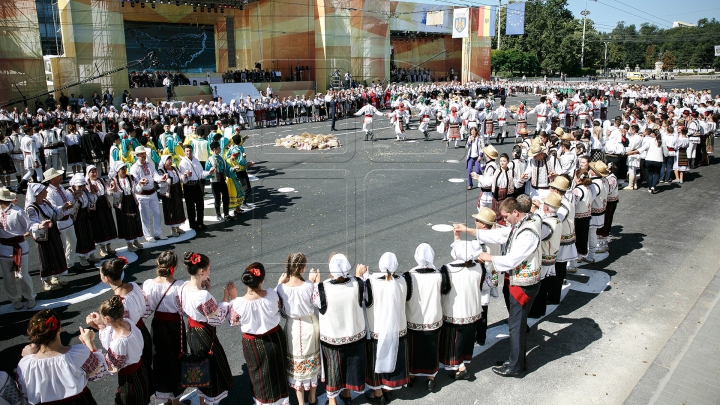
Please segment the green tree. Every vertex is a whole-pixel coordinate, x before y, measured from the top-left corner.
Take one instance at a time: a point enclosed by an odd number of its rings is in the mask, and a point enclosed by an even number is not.
[[[663,65],[663,69],[666,70],[670,70],[674,69],[675,65],[675,56],[673,52],[669,50],[664,52],[663,53],[662,59]]]

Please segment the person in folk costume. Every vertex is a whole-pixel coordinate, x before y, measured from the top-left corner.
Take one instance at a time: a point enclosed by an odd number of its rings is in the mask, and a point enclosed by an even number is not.
[[[589,163],[590,170],[590,174],[592,181],[590,188],[593,199],[591,205],[591,214],[590,229],[588,241],[589,245],[589,254],[582,260],[589,263],[595,263],[595,254],[598,249],[598,243],[597,230],[604,226],[604,219],[607,206],[608,184],[607,177],[609,174],[607,167],[603,162],[598,161]]]
[[[572,192],[568,192],[570,185],[570,180],[564,175],[556,177],[550,185],[552,193],[558,194],[562,197],[560,206],[557,211],[558,218],[561,222],[561,233],[559,250],[556,258],[554,275],[549,276],[550,280],[546,298],[547,304],[556,305],[560,303],[562,288],[567,273],[568,263],[577,260],[577,250],[575,246],[576,233],[575,226],[575,197]]]
[[[152,382],[150,373],[151,365],[147,363],[145,356],[148,351],[146,345],[152,344],[127,316],[127,312],[122,297],[115,295],[108,300],[102,303],[98,311],[88,315],[86,319],[88,326],[99,330],[99,339],[103,347],[107,350],[105,358],[109,371],[118,374],[118,386],[115,396],[115,404],[140,405],[145,405],[150,402]],[[150,347],[150,355],[153,347]]]
[[[487,207],[492,209],[496,213],[496,217],[500,218],[498,222],[502,225],[505,225],[499,213],[499,207],[505,199],[514,195],[516,189],[522,189],[522,184],[518,182],[517,173],[514,167],[510,165],[509,156],[503,153],[497,160],[498,164],[496,169],[490,174],[483,176],[480,181],[480,185],[483,190],[481,197],[482,201],[478,208]]]
[[[121,139],[120,151],[121,151],[121,159],[127,164],[129,169],[135,162],[135,157],[134,153],[135,149],[141,146],[139,139],[136,138],[136,132],[132,130],[128,133],[123,133],[123,136],[119,139]]]
[[[160,142],[160,146],[162,150],[162,155],[169,155],[172,157],[174,165],[178,165],[180,160],[184,154],[182,148],[182,142],[177,134],[170,131],[170,125],[165,124],[164,127],[165,132],[159,138]]]
[[[421,122],[418,129],[424,136],[425,141],[430,141],[429,133],[429,129],[430,117],[435,115],[434,109],[430,104],[430,99],[426,99],[422,105],[420,106],[420,110],[418,114]]]
[[[85,131],[80,138],[80,144],[84,158],[86,164],[98,166],[99,165],[104,168],[104,172],[107,172],[107,153],[105,149],[104,137],[116,136],[115,134],[109,132],[106,134],[102,133],[102,125],[98,123],[99,129]]]
[[[406,279],[395,275],[398,265],[396,255],[390,252],[385,252],[380,258],[377,273],[370,274],[367,266],[362,266],[359,271],[365,279],[366,293],[367,297],[366,310],[368,326],[368,335],[366,355],[366,366],[365,383],[370,390],[366,392],[365,397],[372,403],[386,404],[392,400],[391,391],[400,389],[409,383],[408,368],[407,322],[405,311],[405,303],[410,297]]]
[[[146,150],[149,155],[149,161],[157,168],[160,161],[160,156],[156,147],[152,140],[146,136],[140,137],[140,142],[141,146],[145,147]],[[131,169],[132,171],[132,166]]]
[[[39,148],[35,139],[29,131],[24,133],[21,139],[20,147],[24,157],[23,161],[25,173],[17,188],[19,192],[25,191],[29,180],[33,178],[34,175],[38,182],[43,180],[42,169]],[[39,130],[37,127],[33,130],[38,134]]]
[[[370,104],[365,100],[364,102],[364,106],[357,111],[354,115],[358,116],[363,115],[363,130],[365,134],[365,141],[375,138],[372,129],[373,115],[385,116],[386,115],[377,110],[374,106]]]
[[[387,115],[389,116],[391,122],[394,127],[396,136],[396,141],[402,141],[406,140],[405,134],[404,117],[410,113],[404,108],[404,103],[399,103],[395,110]]]
[[[466,156],[466,167],[467,171],[468,191],[473,188],[473,175],[478,176],[482,172],[483,164],[482,166],[484,142],[483,138],[479,135],[477,127],[470,127],[470,134],[466,146],[468,150]]]
[[[180,288],[178,296],[181,315],[188,317],[187,347],[182,343],[182,350],[191,356],[208,356],[210,364],[210,386],[197,388],[200,401],[200,405],[211,404],[216,404],[228,396],[228,391],[234,387],[234,383],[231,370],[224,349],[217,336],[216,329],[220,325],[224,324],[231,307],[229,303],[231,290],[236,290],[232,283],[225,284],[223,292],[223,301],[218,303],[210,293],[211,287],[209,276],[211,264],[208,256],[192,252],[185,252],[183,262],[191,279]]]
[[[314,307],[319,308],[320,340],[328,404],[336,405],[338,395],[347,403],[351,400],[350,390],[362,393],[365,389],[366,349],[366,331],[363,307],[364,301],[364,283],[359,278],[350,276],[351,265],[343,254],[333,254],[329,262],[330,276],[329,280],[321,281],[319,270],[310,273],[310,280],[316,284],[312,299]]]
[[[167,239],[162,233],[159,200],[154,185],[155,182],[160,183],[167,181],[168,175],[166,174],[161,175],[157,172],[155,164],[148,161],[148,155],[152,150],[143,146],[140,146],[135,149],[135,155],[137,160],[130,169],[130,175],[137,183],[134,187],[135,197],[139,206],[140,215],[143,233],[146,241],[151,242]]]
[[[687,137],[688,131],[687,127],[682,126],[680,130],[677,133],[677,137],[675,141],[675,148],[676,152],[673,167],[675,178],[674,183],[682,184],[684,180],[684,173],[689,170],[689,157],[688,151],[690,143],[689,142],[689,138]],[[680,126],[680,119],[677,124]]]
[[[512,112],[505,107],[506,101],[501,99],[500,106],[495,111],[496,116],[498,124],[498,129],[496,143],[504,144],[505,139],[508,135],[506,128],[507,124],[507,118],[513,116]]]
[[[221,209],[221,203],[225,221],[231,221],[232,219],[229,215],[229,206],[230,200],[229,191],[227,185],[226,178],[232,175],[230,166],[221,155],[221,149],[218,142],[213,142],[210,147],[213,154],[208,159],[205,165],[205,169],[209,174],[214,201],[214,204],[217,220],[222,222]]]
[[[549,192],[549,184],[561,168],[558,159],[554,156],[548,155],[546,147],[541,142],[533,141],[532,145],[528,151],[529,162],[524,172],[520,175],[519,184],[525,183],[525,193],[532,198],[545,198]]]
[[[435,377],[439,369],[439,339],[443,320],[441,297],[449,293],[450,289],[450,281],[447,273],[436,269],[433,263],[435,255],[433,250],[429,244],[423,243],[416,248],[414,256],[418,266],[403,274],[407,283],[410,299],[406,303],[406,313],[408,324],[409,368],[410,380],[407,387],[413,387],[416,377],[421,376],[427,377],[427,389],[432,392],[435,388]]]
[[[116,161],[110,169],[109,178],[111,179],[109,187],[107,189],[107,194],[112,196],[112,203],[115,213],[118,234],[118,238],[126,241],[128,251],[134,252],[144,248],[139,239],[143,234],[138,202],[137,202],[135,193],[137,182],[132,176],[128,176],[126,163]]]
[[[102,353],[96,349],[94,342],[95,334],[93,330],[80,327],[79,344],[68,346],[63,345],[60,336],[62,329],[59,315],[53,309],[46,309],[35,314],[30,320],[27,328],[30,344],[23,348],[22,357],[17,368],[17,380],[25,399],[32,404],[45,404],[60,403],[70,405],[83,405],[96,403],[88,386],[88,382],[97,381],[108,375],[108,366]],[[19,400],[18,404],[27,403]]]
[[[449,293],[442,296],[443,323],[440,334],[439,353],[439,359],[455,380],[463,380],[469,377],[466,365],[471,362],[476,336],[476,322],[482,317],[481,292],[485,276],[483,268],[474,261],[476,252],[469,241],[460,240],[460,232],[455,230],[451,253],[454,261],[442,267],[448,272],[451,286]]]
[[[38,183],[30,183],[27,188],[25,208],[29,220],[31,233],[37,245],[40,261],[40,275],[45,291],[57,290],[67,283],[59,280],[58,276],[67,274],[68,268],[63,243],[58,226],[59,218],[68,216],[72,208],[72,204],[62,207],[56,207],[47,200],[48,191],[45,185]]]
[[[17,195],[3,186],[0,190],[0,266],[2,270],[4,288],[8,299],[12,302],[15,310],[23,309],[22,296],[27,300],[27,308],[32,309],[36,303],[32,278],[29,274],[29,246],[24,236],[30,230],[30,220],[26,212],[14,205],[17,200]],[[18,293],[16,281],[20,284],[22,294]]]
[[[244,296],[239,296],[236,288],[232,282],[228,283],[227,290],[230,300],[229,324],[234,327],[240,326],[242,333],[242,348],[250,379],[255,405],[274,405],[289,404],[289,399],[286,369],[286,337],[280,326],[282,301],[274,288],[262,289],[266,274],[265,267],[261,263],[253,262],[242,272],[241,281],[248,288]]]
[[[462,119],[460,115],[457,111],[457,107],[453,106],[450,110],[450,114],[449,114],[443,119],[446,129],[447,134],[446,139],[446,146],[449,147],[450,141],[455,141],[455,148],[457,148],[457,143],[460,138],[460,133],[459,129],[462,122]]]
[[[541,96],[539,104],[534,108],[526,113],[526,115],[531,115],[535,114],[537,116],[537,120],[535,133],[538,134],[541,130],[545,130],[547,127],[547,120],[551,110],[552,110],[552,106],[546,96]]]
[[[90,262],[97,262],[98,260],[95,255],[96,248],[90,216],[91,204],[89,193],[86,188],[87,183],[84,175],[76,172],[70,180],[70,184],[74,198],[75,212],[73,216],[73,225],[77,240],[74,253],[79,257],[80,265],[85,268],[91,266]]]
[[[245,157],[245,153],[238,150],[234,150],[230,153],[229,149],[226,156],[226,160],[231,169],[230,171],[230,175],[226,177],[226,182],[230,199],[229,202],[229,208],[233,210],[234,216],[239,216],[244,212],[242,208],[245,203],[245,192],[238,178],[238,172],[240,172],[242,168],[246,167],[248,163]]]
[[[156,259],[156,278],[144,281],[142,289],[153,315],[151,326],[153,351],[153,362],[156,366],[152,369],[152,379],[154,384],[156,400],[163,403],[172,402],[173,405],[178,405],[180,397],[185,388],[180,387],[181,377],[181,364],[180,360],[182,340],[185,335],[185,328],[181,318],[178,300],[178,294],[185,282],[174,278],[175,271],[178,265],[178,258],[173,251],[168,250],[161,253]]]
[[[492,368],[493,372],[504,377],[521,377],[526,369],[526,355],[527,318],[534,299],[539,292],[541,267],[541,220],[529,212],[532,204],[528,197],[519,196],[519,201],[513,198],[508,198],[501,204],[500,211],[506,222],[513,226],[480,231],[469,229],[461,224],[454,224],[455,231],[474,233],[479,242],[488,243],[505,244],[504,255],[498,256],[484,252],[479,255],[478,260],[483,263],[492,262],[496,271],[507,273],[509,314],[508,321],[510,340],[510,353],[508,361],[501,365]]]
[[[607,204],[603,226],[597,230],[598,240],[598,248],[596,253],[603,253],[609,251],[609,247],[608,240],[614,216],[619,200],[618,185],[618,181],[616,176],[613,172],[612,163],[607,164],[609,174],[606,178],[608,188],[607,195]]]
[[[251,194],[252,188],[248,173],[248,168],[254,166],[255,162],[246,160],[247,155],[243,146],[244,143],[248,136],[249,135],[241,136],[238,131],[232,138],[232,144],[228,150],[227,155],[231,156],[238,153],[238,158],[235,159],[237,165],[233,163],[232,166],[235,172],[235,176],[241,184],[244,192],[243,195],[243,201],[241,202],[240,209],[244,211],[253,209],[247,202]]]
[[[149,305],[147,298],[143,290],[135,282],[123,283],[124,271],[128,264],[126,258],[118,258],[104,261],[99,270],[101,282],[110,286],[113,294],[119,296],[122,300],[125,312],[124,317],[133,323],[139,330],[142,334],[145,342],[142,358],[150,370],[152,367],[152,339],[150,333],[143,320],[152,313],[152,309]]]
[[[65,139],[66,149],[67,153],[68,169],[72,169],[73,174],[79,173],[82,174],[83,172],[82,166],[83,162],[83,151],[81,145],[81,135],[75,123],[67,126],[67,133]],[[83,132],[88,133],[95,133],[89,128],[92,128],[92,124]]]
[[[493,111],[489,102],[485,102],[484,109],[478,115],[478,121],[482,123],[482,134],[484,139],[484,143],[489,145],[491,141],[491,136],[495,133],[494,122],[495,118],[496,120],[496,115],[495,111]]]
[[[591,208],[594,197],[589,186],[593,183],[587,168],[580,167],[576,170],[573,182],[574,186],[571,191],[571,199],[575,205],[575,217],[574,224],[576,236],[575,244],[577,255],[577,260],[571,260],[566,272],[575,273],[577,269],[577,262],[582,260],[589,253],[588,246],[591,216]],[[583,159],[578,162],[582,163]]]
[[[517,112],[515,114],[516,122],[515,139],[515,143],[518,143],[518,139],[522,137],[521,131],[522,133],[523,131],[526,137],[528,133],[527,130],[527,116],[526,101],[522,100],[518,106]]]
[[[165,182],[160,183],[158,194],[160,198],[163,202],[162,207],[164,221],[165,225],[171,227],[172,232],[170,237],[177,237],[185,233],[180,227],[186,220],[183,204],[182,176],[180,172],[174,165],[174,157],[164,154],[161,158],[158,173],[162,175],[168,174]]]
[[[627,152],[631,152],[640,149],[643,144],[643,138],[639,132],[639,126],[636,124],[632,124],[627,135],[628,144],[625,148],[627,170],[628,185],[623,190],[633,190],[637,189],[642,180],[640,178],[640,154],[627,154]]]
[[[286,320],[284,330],[287,340],[286,360],[285,364],[288,383],[296,392],[298,403],[302,405],[306,403],[304,393],[309,392],[308,404],[317,405],[316,392],[319,374],[321,370],[320,349],[320,336],[319,321],[314,309],[312,299],[316,284],[303,278],[306,268],[307,260],[304,254],[297,252],[289,255],[286,261],[286,271],[280,277],[276,290],[282,301],[281,314]]]
[[[533,210],[541,219],[541,264],[540,289],[534,301],[528,316],[534,318],[540,318],[545,315],[547,307],[547,298],[551,288],[555,281],[555,265],[559,251],[562,234],[562,222],[556,213],[561,206],[562,197],[558,194],[550,192],[542,201],[538,200],[533,200]],[[540,214],[536,213],[539,209]]]

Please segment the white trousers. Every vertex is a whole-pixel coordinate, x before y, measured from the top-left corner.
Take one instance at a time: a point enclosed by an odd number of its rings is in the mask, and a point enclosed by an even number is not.
[[[72,267],[76,261],[75,252],[77,241],[74,226],[72,226],[64,230],[60,231],[60,234],[62,242],[65,247],[65,255],[66,261],[68,268]]]
[[[547,125],[547,118],[539,118],[537,119],[536,128],[536,132],[541,132],[539,131],[544,130]]]
[[[162,234],[162,227],[161,220],[162,220],[157,192],[151,195],[137,195],[137,197],[142,224],[143,234],[145,238],[150,238]]]
[[[46,164],[47,169],[53,168],[57,170],[60,170],[61,166],[60,165],[60,158],[59,154],[47,154],[46,152],[45,156]]]
[[[588,257],[593,258],[595,257],[595,253],[598,247],[598,241],[597,230],[598,228],[591,227],[589,230],[589,252]]]
[[[418,128],[418,130],[422,133],[423,133],[428,130],[429,122],[429,118],[426,122],[425,120],[421,118],[421,122]]]
[[[33,177],[33,173],[35,173],[38,181],[40,182],[44,179],[42,170],[40,168],[36,168],[27,170],[22,179],[25,180],[29,180]]]
[[[0,268],[2,268],[3,280],[4,287],[8,298],[11,302],[15,302],[20,301],[23,296],[27,299],[34,298],[36,295],[34,291],[32,279],[28,272],[28,254],[24,254],[21,259],[21,265],[20,265],[22,277],[21,279],[16,279],[14,272],[12,269],[13,262],[12,258],[0,258]],[[18,292],[16,282],[19,282],[21,286],[22,295]]]

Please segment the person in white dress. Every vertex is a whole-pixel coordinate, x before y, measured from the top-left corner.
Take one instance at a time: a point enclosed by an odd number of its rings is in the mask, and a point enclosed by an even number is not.
[[[35,299],[36,295],[34,290],[33,281],[29,273],[29,246],[24,236],[30,230],[30,221],[26,212],[13,204],[17,199],[17,195],[3,186],[0,190],[0,268],[2,268],[3,284],[8,299],[13,303],[13,307],[17,310],[22,309],[24,305],[21,300],[23,296],[27,301],[27,308],[32,309],[36,303]],[[16,287],[20,284],[20,292]]]
[[[239,297],[234,284],[229,283],[227,290],[231,299],[230,304],[229,324],[234,327],[240,327],[242,334],[242,346],[254,399],[256,405],[284,405],[289,404],[289,398],[286,371],[286,342],[284,333],[280,327],[281,313],[280,315],[281,301],[275,289],[262,289],[266,274],[265,267],[261,263],[253,262],[242,272],[241,281],[247,288],[245,295]]]
[[[143,292],[147,299],[148,305],[154,315],[151,324],[153,351],[153,362],[156,366],[152,369],[152,374],[156,400],[163,403],[171,401],[173,405],[178,405],[180,396],[185,389],[180,387],[181,377],[181,365],[180,361],[182,337],[185,333],[184,324],[181,319],[178,298],[178,294],[185,281],[173,278],[178,264],[177,254],[169,250],[161,253],[156,260],[156,278],[147,280],[143,284]]]
[[[70,405],[96,403],[87,385],[88,381],[96,381],[109,374],[107,364],[101,352],[96,349],[94,344],[95,332],[90,329],[79,328],[79,338],[82,343],[69,346],[63,345],[60,338],[62,328],[59,315],[52,308],[36,313],[29,321],[27,330],[31,343],[22,350],[22,357],[17,368],[18,382],[28,403],[32,404],[49,403],[57,401]]]
[[[122,298],[116,294],[108,300],[102,303],[98,312],[93,312],[86,317],[86,322],[90,327],[99,329],[99,339],[102,345],[106,349],[105,358],[109,370],[118,375],[118,386],[115,396],[115,404],[138,405],[150,403],[151,391],[150,366],[143,361],[144,340],[140,331],[131,320],[126,318]]]
[[[276,290],[282,302],[281,314],[286,320],[284,331],[287,339],[286,362],[286,372],[289,385],[295,390],[299,405],[305,405],[305,391],[309,392],[308,404],[317,404],[316,393],[317,382],[321,367],[320,358],[319,322],[312,301],[314,289],[314,283],[302,277],[305,273],[307,260],[304,254],[297,252],[289,255],[286,261],[286,271],[281,275]]]

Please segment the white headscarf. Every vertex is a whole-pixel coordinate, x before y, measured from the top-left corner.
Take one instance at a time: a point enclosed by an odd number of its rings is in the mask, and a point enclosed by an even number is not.
[[[460,260],[466,262],[475,258],[476,253],[473,247],[471,242],[466,241],[462,240],[458,240],[451,244],[452,251],[451,252],[451,256],[456,260]]]
[[[30,205],[35,203],[36,197],[47,187],[40,183],[30,183],[27,185],[27,189],[25,203],[26,210]]]
[[[435,254],[434,251],[430,245],[426,243],[421,243],[416,249],[414,257],[418,265],[419,266],[415,268],[431,268],[436,269],[433,263]]]
[[[171,155],[163,154],[160,158],[160,160],[158,168],[163,170],[165,169],[164,165],[167,160],[172,158],[172,156]]]
[[[375,373],[388,373],[394,371],[396,363],[399,344],[399,333],[400,325],[397,324],[396,317],[397,312],[404,310],[404,301],[402,291],[397,281],[393,276],[387,282],[385,278],[377,280],[379,283],[386,282],[390,283],[389,289],[378,290],[381,291],[387,291],[389,295],[387,302],[388,306],[382,309],[381,316],[377,319],[378,341],[375,368]],[[398,267],[398,262],[395,254],[390,252],[385,252],[381,257],[379,261],[379,269],[383,272],[395,273]]]
[[[351,268],[351,265],[345,255],[341,254],[337,254],[332,256],[329,263],[329,269],[331,274],[333,278],[347,277]]]
[[[94,165],[87,165],[86,168],[85,175],[89,180],[89,174],[92,169],[96,169],[97,171],[97,167]]]
[[[68,183],[72,186],[85,186],[86,184],[85,176],[81,173],[77,173],[72,176],[72,177]]]
[[[109,177],[112,178],[117,177],[118,172],[124,167],[126,167],[124,163],[119,161],[115,161],[112,165],[109,170]]]

